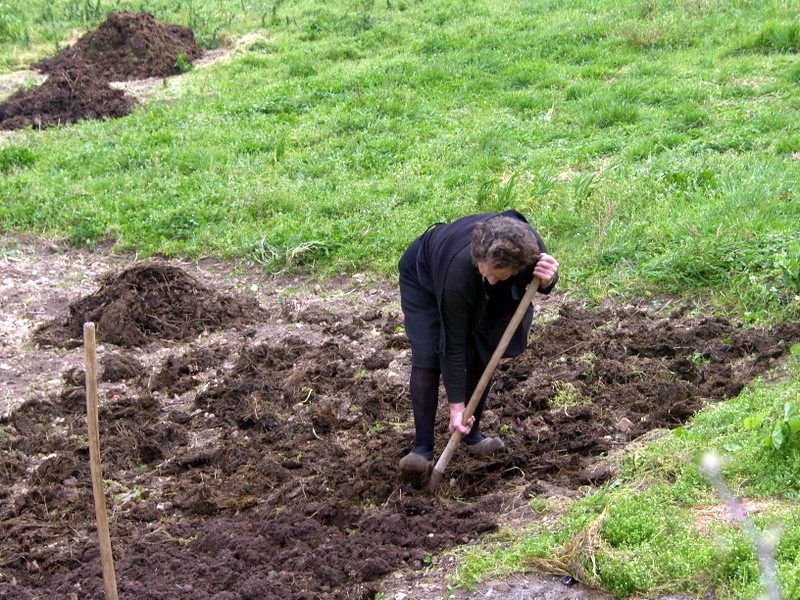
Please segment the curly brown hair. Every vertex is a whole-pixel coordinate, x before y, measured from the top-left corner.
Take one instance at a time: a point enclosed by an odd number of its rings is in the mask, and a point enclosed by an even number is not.
[[[471,256],[474,264],[482,263],[494,268],[510,268],[514,274],[536,263],[539,258],[540,250],[538,242],[532,230],[526,223],[507,216],[496,216],[479,223],[474,227],[472,237]]]

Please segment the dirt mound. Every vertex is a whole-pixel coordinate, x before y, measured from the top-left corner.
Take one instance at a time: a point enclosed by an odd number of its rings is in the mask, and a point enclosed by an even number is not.
[[[221,303],[218,295],[175,270],[141,265],[118,276],[106,278],[100,291],[72,305],[72,337],[86,314],[125,321],[109,308],[134,307],[134,315],[151,315],[137,329],[151,344],[126,351],[125,364],[113,353],[101,356],[101,442],[120,595],[133,598],[206,599],[338,599],[386,597],[386,581],[425,571],[454,545],[477,543],[510,512],[525,510],[529,495],[578,495],[614,475],[602,457],[648,431],[679,426],[701,407],[731,397],[753,378],[780,364],[800,335],[797,324],[754,329],[669,302],[592,308],[547,298],[550,308],[533,331],[526,353],[500,364],[484,418],[486,433],[504,438],[508,451],[492,458],[476,458],[458,450],[435,497],[400,480],[397,464],[413,442],[413,425],[407,393],[408,352],[398,331],[402,322],[395,288],[354,291],[349,283],[305,296],[262,295],[267,304],[249,333],[192,339],[190,345],[158,344],[160,337],[178,333]],[[86,436],[85,395],[80,371],[68,370],[51,387],[1,420],[0,451],[7,458],[0,472],[0,536],[4,541],[0,598],[53,597],[99,599],[104,597],[94,518]],[[439,452],[448,439],[446,410],[440,410],[437,425]],[[415,599],[445,596],[422,591]],[[160,326],[160,336],[146,337]]]
[[[38,62],[34,66],[50,76],[43,85],[17,91],[0,105],[0,129],[12,130],[32,126],[39,128],[70,123],[86,119],[118,118],[130,113],[136,101],[120,91],[110,87],[108,82],[169,76],[180,73],[182,68],[202,55],[202,49],[196,44],[192,30],[177,25],[161,23],[148,13],[119,12],[109,14],[102,24],[53,57]]]
[[[107,19],[94,30],[84,35],[72,46],[63,50],[56,55],[32,65],[44,73],[53,74],[70,70],[91,70],[93,75],[105,81],[124,81],[154,77],[165,77],[181,73],[180,61],[185,60],[187,64],[202,56],[203,50],[195,41],[192,30],[178,25],[161,23],[150,13],[117,12],[108,14]]]
[[[254,298],[220,294],[202,284],[179,268],[161,262],[148,262],[135,265],[117,274],[107,274],[97,292],[71,304],[67,318],[53,320],[36,329],[33,338],[37,344],[71,348],[82,344],[84,322],[96,323],[98,341],[115,344],[124,347],[140,347],[155,339],[180,341],[193,338],[204,331],[239,326],[263,318],[263,312]]]
[[[91,69],[82,69],[70,68],[53,74],[41,86],[19,90],[13,94],[0,105],[0,129],[13,130],[32,126],[37,129],[89,119],[117,118],[129,114],[136,101],[119,90],[113,89],[100,79],[96,77]]]

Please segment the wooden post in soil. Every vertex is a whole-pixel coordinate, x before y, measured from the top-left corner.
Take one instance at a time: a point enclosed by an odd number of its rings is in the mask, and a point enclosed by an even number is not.
[[[90,466],[101,558],[105,594],[107,600],[118,600],[118,596],[111,543],[106,508],[104,486],[102,476],[100,454],[97,394],[96,355],[95,328],[94,323],[88,322],[83,325],[86,366],[87,419],[90,456]]]

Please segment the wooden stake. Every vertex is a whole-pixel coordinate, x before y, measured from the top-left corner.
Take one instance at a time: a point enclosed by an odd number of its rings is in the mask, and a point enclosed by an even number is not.
[[[107,600],[118,600],[118,596],[109,528],[106,509],[105,496],[100,457],[99,432],[97,397],[95,323],[88,322],[83,325],[86,365],[86,381],[87,417],[90,457],[90,466],[97,524],[105,593]]]

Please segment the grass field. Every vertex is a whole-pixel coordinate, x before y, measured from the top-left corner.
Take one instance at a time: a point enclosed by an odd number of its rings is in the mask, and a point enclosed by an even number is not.
[[[68,240],[75,247],[113,242],[118,249],[198,258],[207,255],[259,261],[267,271],[302,269],[324,276],[341,272],[371,271],[392,277],[403,248],[429,224],[471,213],[516,207],[529,217],[561,264],[561,290],[590,301],[670,294],[702,302],[745,322],[763,324],[800,317],[800,3],[775,0],[581,0],[569,3],[549,0],[369,0],[179,1],[29,0],[24,6],[0,0],[0,73],[22,70],[101,22],[109,10],[147,10],[162,20],[191,27],[205,48],[228,45],[246,34],[259,34],[224,61],[185,73],[178,85],[160,87],[128,117],[0,136],[0,230]],[[641,515],[666,506],[676,523],[671,553],[655,543],[621,543],[632,555],[616,555],[608,578],[596,582],[621,596],[634,590],[694,589],[711,579],[730,597],[757,597],[759,583],[755,559],[741,534],[729,533],[735,559],[695,578],[702,554],[679,525],[702,499],[685,493],[690,485],[706,486],[692,457],[705,448],[737,448],[725,470],[742,494],[776,501],[776,509],[764,522],[787,522],[778,556],[786,597],[800,598],[796,474],[797,448],[767,449],[762,438],[797,400],[800,374],[795,360],[780,383],[759,384],[690,430],[674,435],[632,463],[624,485],[578,503],[559,535],[587,529],[604,510],[605,527],[650,528]],[[513,547],[524,557],[563,541],[540,531]],[[658,481],[650,495],[631,494],[645,475]],[[464,581],[491,569],[473,556]],[[519,557],[491,555],[490,565],[517,564]]]
[[[800,144],[797,112],[800,90],[798,9],[781,2],[575,2],[566,7],[544,2],[276,2],[258,7],[241,2],[127,3],[30,2],[22,15],[1,4],[0,39],[7,71],[60,49],[69,35],[98,23],[107,9],[147,9],[162,19],[196,27],[198,40],[210,46],[259,29],[265,36],[225,64],[190,73],[169,102],[153,100],[125,119],[28,134],[5,145],[0,156],[0,227],[66,238],[81,246],[106,240],[147,253],[241,256],[259,259],[271,270],[302,266],[322,272],[373,269],[390,274],[403,247],[431,222],[515,205],[529,215],[563,263],[564,285],[599,297],[618,292],[708,293],[751,319],[776,318],[795,307],[800,286],[797,194]]]

